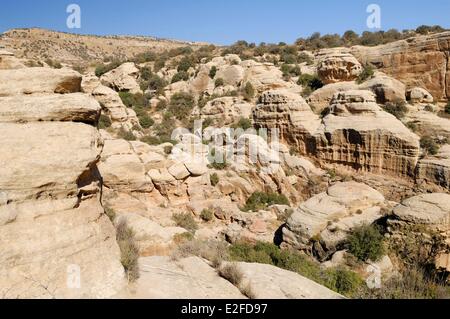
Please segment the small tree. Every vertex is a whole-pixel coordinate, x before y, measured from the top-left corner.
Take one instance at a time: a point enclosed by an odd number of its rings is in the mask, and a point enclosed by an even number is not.
[[[247,82],[244,88],[243,92],[243,96],[246,101],[250,101],[254,98],[255,94],[255,90],[253,86],[250,82]]]
[[[211,79],[215,79],[213,78],[215,77],[217,72],[217,68],[216,66],[212,66],[210,70],[209,75]]]
[[[432,155],[436,155],[439,151],[439,146],[432,137],[427,135],[428,136],[423,136],[420,141],[420,145],[428,154]]]
[[[219,87],[224,86],[225,83],[224,80],[225,79],[219,78],[215,80],[215,87]]]
[[[365,65],[362,72],[358,77],[357,82],[358,83],[360,84],[373,77],[375,72],[374,67],[369,63]]]

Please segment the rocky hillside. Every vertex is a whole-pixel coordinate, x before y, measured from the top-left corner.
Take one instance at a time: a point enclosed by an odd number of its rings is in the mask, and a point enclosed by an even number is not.
[[[0,116],[2,172],[0,179],[0,246],[5,248],[0,255],[0,296],[6,298],[28,297],[215,298],[448,298],[448,275],[450,271],[450,106],[447,93],[448,32],[409,38],[380,46],[303,50],[300,46],[283,44],[257,46],[241,43],[233,47],[166,48],[165,52],[147,51],[137,56],[116,58],[78,72],[53,62],[30,66],[31,59],[0,50]],[[74,268],[83,285],[74,288],[66,283],[73,275]]]
[[[159,52],[175,48],[188,46],[197,47],[205,44],[200,43],[186,42],[148,37],[124,36],[103,36],[81,35],[59,32],[42,29],[14,29],[3,33],[0,37],[0,46],[4,46],[19,57],[44,61],[47,59],[53,60],[74,65],[79,65],[86,62],[91,63],[97,61],[102,61],[106,58],[111,57],[119,57],[125,59],[129,59],[141,53],[151,50]]]

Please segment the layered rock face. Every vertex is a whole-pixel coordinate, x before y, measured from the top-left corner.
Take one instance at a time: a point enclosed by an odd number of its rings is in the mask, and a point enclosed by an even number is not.
[[[258,104],[253,112],[254,124],[256,128],[277,129],[279,130],[281,141],[298,149],[301,153],[305,154],[310,152],[312,148],[310,139],[320,125],[320,120],[318,116],[314,114],[309,106],[300,95],[283,90],[274,90],[263,93]]]
[[[103,75],[100,79],[103,84],[118,91],[127,91],[133,93],[137,93],[141,92],[137,79],[140,71],[136,68],[135,63],[129,62],[121,65],[117,68]]]
[[[450,98],[449,64],[450,38],[450,32],[436,34],[416,37],[376,47],[364,47],[358,46],[352,48],[352,54],[356,56],[360,62],[365,63],[370,62],[382,71],[406,84],[409,88],[418,87],[424,88],[432,94],[435,100],[441,100]]]
[[[337,50],[324,50],[322,53],[323,56],[319,56],[319,61],[317,69],[319,77],[325,84],[329,84],[338,82],[355,80],[362,72],[362,67],[356,58],[349,53],[339,49]]]
[[[383,111],[376,103],[374,94],[368,91],[361,91],[348,91],[336,94],[331,103],[331,113],[323,119],[323,123],[319,133],[315,135],[316,156],[326,162],[340,164],[367,171],[377,173],[388,172],[396,175],[413,176],[419,153],[419,138],[411,132],[399,121],[392,115]]]
[[[81,76],[74,71],[39,68],[0,71],[0,142],[0,266],[0,297],[7,298],[103,298],[112,296],[123,283],[124,273],[120,260],[120,253],[115,238],[115,231],[100,203],[101,179],[96,166],[104,144],[95,126],[100,114],[100,105],[94,100],[80,93]],[[67,94],[57,96],[54,92]]]
[[[423,181],[438,185],[446,189],[450,189],[450,145],[446,145],[442,147],[437,155],[432,157],[423,159],[419,161],[417,168],[416,175],[416,180]]]
[[[326,192],[319,194],[300,205],[289,218],[283,231],[283,244],[299,249],[315,253],[320,258],[326,258],[332,253],[336,251],[337,245],[341,243],[354,228],[366,224],[371,224],[383,216],[381,210],[386,205],[384,195],[364,184],[353,182],[339,183],[329,188]]]

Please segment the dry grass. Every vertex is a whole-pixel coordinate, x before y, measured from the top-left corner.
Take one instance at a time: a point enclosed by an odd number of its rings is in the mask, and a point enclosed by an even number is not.
[[[118,223],[116,227],[116,235],[117,240],[121,253],[121,262],[124,268],[127,275],[129,281],[132,282],[136,281],[139,277],[139,266],[138,262],[139,256],[139,248],[135,240],[135,236],[134,232],[128,225],[126,219],[121,219]]]

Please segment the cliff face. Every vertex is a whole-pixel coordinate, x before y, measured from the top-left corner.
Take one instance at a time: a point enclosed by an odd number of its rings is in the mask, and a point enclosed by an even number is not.
[[[433,96],[437,100],[444,100],[450,98],[450,69],[449,65],[450,53],[450,32],[416,37],[409,39],[375,47],[367,47],[357,46],[352,48],[352,54],[363,64],[370,62],[380,70],[394,77],[407,85],[408,88],[419,87],[427,89]]]
[[[120,253],[115,238],[115,231],[100,202],[101,190],[101,178],[96,167],[103,147],[103,142],[95,125],[100,114],[100,105],[93,99],[79,92],[81,76],[75,72],[64,69],[31,68],[16,70],[0,70],[0,198],[0,298],[102,298],[112,296],[123,282],[123,269],[120,263]],[[68,93],[58,95],[53,92]]]

